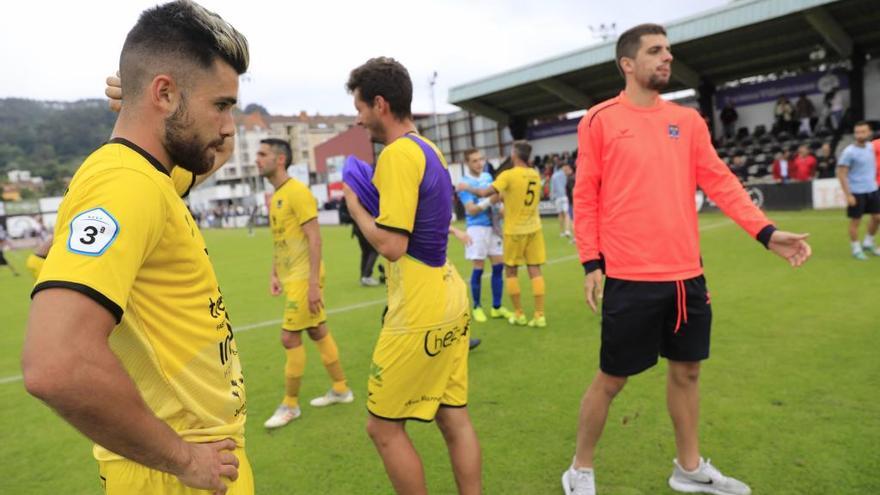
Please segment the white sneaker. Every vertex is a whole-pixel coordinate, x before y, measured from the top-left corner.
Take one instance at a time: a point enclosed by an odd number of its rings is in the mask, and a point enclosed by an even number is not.
[[[864,244],[862,245],[863,251],[875,256],[880,256],[880,247],[875,247],[877,246]]]
[[[710,460],[705,461],[701,458],[699,467],[693,472],[689,473],[682,468],[676,459],[673,460],[675,466],[672,474],[668,481],[670,487],[678,492],[691,493],[702,493],[718,495],[751,495],[751,489],[744,483],[736,479],[724,476],[718,469],[711,465]]]
[[[590,468],[575,469],[571,467],[562,474],[562,484],[565,495],[596,495],[594,470]]]
[[[381,285],[381,283],[377,280],[371,277],[363,277],[359,280],[362,286],[372,287]]]
[[[341,394],[337,393],[331,388],[325,395],[315,398],[310,401],[310,404],[315,407],[323,407],[339,403],[351,403],[354,399],[353,393],[351,389]]]
[[[292,408],[289,407],[281,403],[270,418],[264,423],[264,428],[271,429],[282,427],[301,416],[301,410],[299,406]]]

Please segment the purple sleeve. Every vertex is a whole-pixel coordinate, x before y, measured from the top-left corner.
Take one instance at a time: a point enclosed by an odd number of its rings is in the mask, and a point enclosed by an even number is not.
[[[379,194],[372,182],[372,178],[374,169],[371,165],[358,159],[351,154],[345,160],[342,173],[344,183],[349,186],[356,195],[361,203],[365,208],[374,218],[378,216],[379,212]]]

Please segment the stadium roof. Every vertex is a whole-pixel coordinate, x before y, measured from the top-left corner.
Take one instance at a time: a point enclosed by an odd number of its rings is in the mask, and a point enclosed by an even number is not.
[[[740,0],[666,25],[675,58],[669,91],[697,88],[704,82],[717,86],[739,78],[814,65],[808,57],[821,45],[828,52],[825,61],[849,60],[855,48],[867,55],[880,55],[880,11],[877,0]],[[561,114],[586,108],[596,102],[613,96],[622,89],[622,81],[614,63],[615,39],[451,88],[448,97],[450,103],[505,124],[514,118],[525,119]]]

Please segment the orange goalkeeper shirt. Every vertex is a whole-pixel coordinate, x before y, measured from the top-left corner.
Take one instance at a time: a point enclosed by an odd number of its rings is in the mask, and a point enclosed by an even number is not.
[[[639,281],[670,281],[687,279],[702,275],[695,193],[698,186],[732,219],[766,246],[775,228],[763,213],[750,201],[749,196],[715,151],[705,122],[695,110],[659,99],[650,107],[636,107],[622,92],[619,96],[596,105],[583,117],[578,127],[578,151],[576,181],[573,195],[575,233],[580,259],[587,272],[599,267],[602,259],[608,277]]]

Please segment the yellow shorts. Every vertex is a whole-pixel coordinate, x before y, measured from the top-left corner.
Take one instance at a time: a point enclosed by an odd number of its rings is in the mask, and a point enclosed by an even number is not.
[[[109,461],[98,461],[99,467],[100,481],[105,494],[110,495],[148,494],[155,495],[210,495],[213,491],[190,488],[182,484],[176,476],[149,468],[135,462],[125,459]],[[254,495],[254,480],[250,464],[243,448],[237,448],[234,452],[239,461],[239,478],[235,481],[224,480],[228,488],[227,495]]]
[[[542,229],[534,232],[526,234],[505,234],[503,241],[503,258],[504,264],[509,266],[530,265],[540,265],[546,263],[546,252]]]
[[[323,307],[318,313],[311,313],[309,309],[308,298],[308,280],[295,280],[284,283],[286,298],[282,327],[284,330],[293,331],[299,331],[314,327],[326,321],[326,315]],[[323,276],[320,281],[321,295],[323,301]]]
[[[392,420],[413,419],[432,422],[440,405],[450,407],[463,407],[467,405],[467,365],[469,349],[469,314],[464,314],[454,323],[429,329],[413,330],[382,330],[373,353],[368,388],[367,408],[370,413],[379,418]]]

